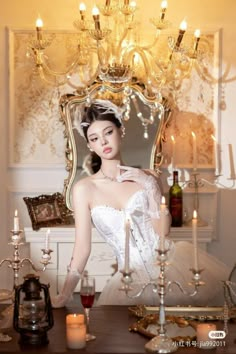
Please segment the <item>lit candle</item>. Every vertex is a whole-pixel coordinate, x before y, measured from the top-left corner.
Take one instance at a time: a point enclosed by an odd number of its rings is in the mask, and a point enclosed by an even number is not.
[[[166,220],[167,222],[166,213],[166,209],[165,198],[163,195],[161,199],[160,212],[160,249],[162,252],[165,248],[165,243],[166,225]]]
[[[199,29],[196,29],[194,33],[195,42],[194,43],[194,52],[198,51],[197,50],[200,38],[200,34],[201,34]]]
[[[77,349],[84,348],[86,344],[86,327],[84,321],[84,315],[82,314],[68,314],[66,317],[66,331],[67,347],[71,349]]]
[[[211,135],[212,138],[214,142],[214,151],[213,155],[215,160],[215,175],[218,176],[220,175],[220,171],[221,169],[220,164],[221,166],[220,157],[220,147],[214,135]]]
[[[180,25],[178,39],[177,37],[176,45],[175,43],[176,48],[180,48],[179,47],[181,43],[185,32],[187,28],[187,22],[184,20],[183,20]]]
[[[79,9],[81,17],[82,22],[83,21],[85,17],[86,5],[84,3],[80,3]]]
[[[216,331],[216,325],[211,323],[202,323],[198,324],[196,329],[197,335],[197,344],[200,349],[212,349],[215,345],[216,341],[215,339],[211,339],[209,335],[211,331]]]
[[[196,136],[194,132],[192,132],[193,144],[193,170],[196,171],[197,169],[197,141]]]
[[[235,169],[234,162],[233,153],[232,144],[228,144],[229,159],[230,167],[230,179],[236,179]]]
[[[100,30],[100,25],[99,16],[100,18],[99,14],[99,10],[95,5],[92,10],[92,13],[95,24],[95,30]]]
[[[163,0],[161,4],[161,20],[163,21],[165,17],[165,13],[167,8],[167,1],[165,0]]]
[[[50,229],[48,229],[45,236],[45,250],[48,250],[49,248],[49,241]]]
[[[130,234],[130,219],[131,218],[127,217],[125,219],[125,254],[124,269],[126,273],[128,273],[130,269],[129,266],[129,257],[130,249],[129,251]]]
[[[175,162],[176,158],[175,157],[176,153],[175,150],[176,152],[175,146],[176,144],[175,139],[173,135],[171,135],[172,145],[172,169],[175,170]]]
[[[18,210],[15,210],[14,219],[14,226],[13,231],[17,232],[20,231],[19,223]]]
[[[105,6],[110,6],[110,0],[106,0]]]
[[[38,40],[42,40],[42,32],[43,22],[41,18],[40,17],[36,20],[36,24],[37,38]]]
[[[193,243],[194,261],[194,270],[199,270],[198,265],[198,255],[197,238],[197,211],[195,210],[193,211],[192,226],[192,233]]]

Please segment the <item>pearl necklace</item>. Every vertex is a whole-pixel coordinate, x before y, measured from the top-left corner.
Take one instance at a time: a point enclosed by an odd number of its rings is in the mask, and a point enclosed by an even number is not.
[[[116,177],[112,177],[105,175],[105,174],[102,169],[101,167],[100,170],[105,180],[106,179],[107,179],[113,182],[117,181],[117,178]]]

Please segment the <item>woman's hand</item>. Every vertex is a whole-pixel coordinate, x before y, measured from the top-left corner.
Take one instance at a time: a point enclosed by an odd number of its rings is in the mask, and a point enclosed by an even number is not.
[[[124,171],[122,174],[117,177],[117,181],[119,182],[128,181],[133,181],[139,184],[144,187],[149,179],[151,179],[149,177],[155,178],[153,176],[149,175],[141,169],[127,166],[123,166],[119,165],[117,167]]]

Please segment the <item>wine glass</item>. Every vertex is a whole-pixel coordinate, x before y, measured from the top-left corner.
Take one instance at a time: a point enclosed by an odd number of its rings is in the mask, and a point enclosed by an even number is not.
[[[93,335],[89,333],[90,310],[94,302],[95,294],[95,278],[91,276],[86,276],[81,279],[80,290],[80,294],[81,302],[84,308],[86,317],[87,330],[86,337],[86,341],[90,341],[96,339],[96,336]]]

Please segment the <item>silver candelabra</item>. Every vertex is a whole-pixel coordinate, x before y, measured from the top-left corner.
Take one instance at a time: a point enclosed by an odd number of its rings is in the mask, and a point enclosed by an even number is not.
[[[14,287],[18,285],[19,273],[20,269],[27,263],[31,265],[32,269],[38,272],[42,272],[46,270],[47,265],[50,264],[52,250],[44,248],[40,251],[42,251],[42,255],[40,263],[42,264],[42,265],[41,269],[36,267],[31,259],[27,257],[23,258],[20,258],[20,256],[19,247],[24,244],[22,235],[23,231],[24,230],[11,230],[11,241],[9,244],[13,246],[14,251],[13,252],[13,257],[11,258],[6,258],[2,259],[0,263],[0,268],[3,264],[7,263],[9,268],[13,268],[12,269],[14,273]]]
[[[143,285],[143,287],[136,294],[132,295],[129,293],[132,289],[131,285],[133,281],[132,276],[133,270],[121,270],[122,276],[122,286],[121,290],[125,291],[127,296],[130,298],[135,298],[139,297],[148,286],[152,286],[154,292],[158,292],[159,298],[159,324],[158,335],[153,338],[145,345],[145,349],[150,352],[161,353],[171,353],[176,351],[178,347],[174,341],[168,336],[166,327],[165,300],[166,293],[167,293],[172,285],[176,285],[185,295],[194,296],[198,293],[200,286],[204,285],[204,283],[201,279],[201,272],[204,270],[195,269],[191,268],[190,270],[193,275],[190,284],[193,288],[192,292],[187,292],[179,281],[167,281],[166,276],[166,268],[168,261],[169,255],[172,245],[172,241],[166,239],[164,249],[159,247],[156,249],[157,255],[157,263],[160,268],[159,276],[157,281],[151,281]]]

